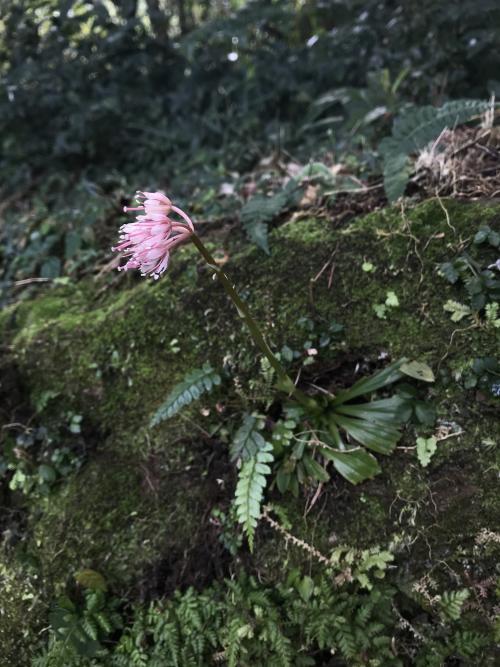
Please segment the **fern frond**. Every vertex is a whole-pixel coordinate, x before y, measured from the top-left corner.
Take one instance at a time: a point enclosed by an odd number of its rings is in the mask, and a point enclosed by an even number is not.
[[[85,616],[82,620],[82,627],[86,634],[93,640],[97,640],[98,636],[98,628],[95,622],[91,619]]]
[[[150,423],[151,426],[155,426],[161,422],[170,418],[176,414],[183,408],[199,398],[202,394],[212,390],[214,386],[220,385],[221,379],[219,375],[207,361],[202,368],[194,370],[188,373],[183,380],[174,387],[164,403],[160,407],[155,414]]]
[[[243,206],[240,216],[241,221],[249,239],[269,255],[269,249],[267,236],[268,230],[268,223],[282,213],[292,202],[295,188],[287,187],[273,196],[269,197],[258,195],[253,197]]]
[[[384,187],[388,198],[391,203],[403,195],[411,170],[409,158],[410,154],[422,149],[430,142],[437,138],[443,130],[471,120],[475,116],[484,112],[492,105],[489,101],[471,100],[464,99],[448,102],[441,107],[437,108],[430,106],[411,108],[402,113],[394,122],[392,136],[383,139],[378,148],[384,159]]]
[[[470,594],[467,589],[461,589],[461,590],[446,592],[441,596],[440,605],[441,613],[447,618],[454,620],[458,620],[461,616],[463,604],[468,598]]]
[[[261,506],[265,487],[267,483],[266,476],[271,473],[271,469],[267,464],[273,462],[272,447],[269,443],[265,442],[263,447],[252,457],[244,462],[240,471],[235,496],[235,503],[238,522],[242,524],[249,543],[250,549],[253,550],[254,532],[261,514]]]
[[[263,421],[259,416],[252,414],[246,414],[243,419],[243,423],[236,433],[230,447],[231,460],[236,460],[240,458],[245,462],[265,447],[266,442],[259,431],[263,426]]]

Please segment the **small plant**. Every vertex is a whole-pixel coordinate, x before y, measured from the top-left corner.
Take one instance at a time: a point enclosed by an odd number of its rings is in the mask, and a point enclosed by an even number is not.
[[[297,387],[287,373],[280,360],[271,350],[246,303],[237,292],[233,284],[200,239],[189,216],[161,193],[138,192],[139,206],[125,209],[140,212],[136,222],[122,225],[120,244],[114,249],[124,252],[128,258],[122,270],[140,269],[142,275],[158,279],[167,269],[171,251],[180,244],[191,240],[228,295],[275,378],[277,389],[289,396],[290,409],[295,409],[300,421],[308,425],[309,438],[298,439],[286,464],[280,467],[278,484],[283,492],[291,483],[293,490],[308,478],[325,483],[330,478],[325,468],[328,461],[347,480],[355,484],[373,476],[381,470],[373,452],[386,455],[392,452],[401,435],[401,424],[410,417],[407,401],[397,395],[372,401],[374,393],[395,383],[406,375],[433,382],[432,371],[424,364],[401,359],[369,378],[364,378],[335,395],[310,396]],[[256,415],[246,415],[232,443],[230,456],[239,461],[240,468],[235,501],[238,520],[243,526],[251,548],[265,489],[274,459],[274,447],[261,435],[262,422]],[[206,362],[203,367],[187,374],[184,380],[173,388],[170,395],[152,419],[152,426],[170,417],[219,383],[221,378]],[[386,307],[395,308],[399,303],[395,292],[387,292]],[[329,336],[339,330],[339,325],[330,325]],[[171,218],[172,213],[181,218],[182,223]],[[297,474],[297,482],[292,482],[292,472]],[[303,324],[310,329],[309,322],[306,318]],[[359,398],[365,396],[366,400],[360,404]],[[312,346],[312,339],[305,344]]]
[[[75,578],[84,589],[83,600],[81,604],[77,604],[67,596],[61,597],[53,607],[50,616],[50,624],[54,641],[62,644],[78,655],[92,658],[97,656],[105,650],[103,644],[114,631],[121,629],[123,625],[121,617],[117,610],[119,604],[119,600],[108,595],[106,582],[100,573],[90,570],[85,570],[78,573]]]
[[[444,309],[451,314],[452,321],[457,322],[466,317],[477,317],[480,311],[484,310],[487,323],[497,328],[498,311],[494,307],[500,299],[500,282],[495,271],[496,264],[492,264],[473,258],[469,252],[463,252],[453,260],[443,263],[439,267],[439,274],[453,285],[464,283],[469,302],[465,305],[450,298],[444,305]],[[490,247],[496,250],[500,245],[500,235],[486,225],[481,227],[474,237],[471,249]]]
[[[402,112],[395,120],[393,125],[392,136],[382,140],[379,147],[384,163],[384,188],[389,201],[393,202],[403,195],[412,169],[410,155],[418,151],[437,138],[446,127],[454,127],[459,124],[469,121],[474,117],[488,110],[491,102],[485,101],[464,99],[447,102],[440,108],[430,106],[409,108]]]
[[[9,488],[13,491],[19,491],[23,494],[47,497],[56,486],[59,481],[79,469],[82,463],[81,458],[67,446],[52,447],[54,438],[44,426],[36,428],[27,428],[14,439],[7,439],[0,457],[0,478],[7,478]]]
[[[460,376],[460,378],[467,389],[477,388],[486,392],[495,397],[500,397],[500,361],[493,357],[484,357],[480,358],[475,358],[470,365]]]

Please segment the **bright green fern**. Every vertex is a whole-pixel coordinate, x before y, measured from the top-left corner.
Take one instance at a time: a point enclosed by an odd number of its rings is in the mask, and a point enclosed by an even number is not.
[[[235,495],[235,500],[238,522],[242,524],[249,543],[250,549],[253,550],[254,533],[261,513],[261,505],[267,481],[266,476],[272,473],[268,464],[273,462],[272,446],[263,440],[262,447],[250,458],[244,462],[241,468]]]

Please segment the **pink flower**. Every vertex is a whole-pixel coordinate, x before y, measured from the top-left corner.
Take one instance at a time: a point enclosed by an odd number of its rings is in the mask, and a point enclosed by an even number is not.
[[[129,258],[126,263],[118,268],[118,270],[140,269],[142,276],[150,275],[157,280],[167,269],[171,250],[188,239],[194,231],[193,222],[182,210],[172,205],[171,201],[164,194],[157,192],[144,192],[138,191],[136,199],[140,202],[138,207],[124,207],[124,211],[140,211],[145,214],[138,215],[135,222],[125,224],[120,227],[120,242],[112,251],[123,252],[124,256]],[[173,221],[168,215],[172,212],[178,214],[184,222]]]

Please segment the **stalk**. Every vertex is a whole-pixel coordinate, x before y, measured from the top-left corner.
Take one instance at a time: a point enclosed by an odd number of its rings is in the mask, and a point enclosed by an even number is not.
[[[295,399],[309,411],[318,411],[318,406],[316,401],[297,388],[267,343],[257,323],[251,314],[246,304],[241,298],[235,289],[232,283],[227,276],[217,264],[215,260],[197,234],[193,232],[190,237],[197,249],[210,267],[214,271],[228,296],[235,306],[239,315],[248,327],[251,336],[255,344],[268,360],[271,366],[274,370],[279,380],[280,385],[288,392],[292,394]]]

